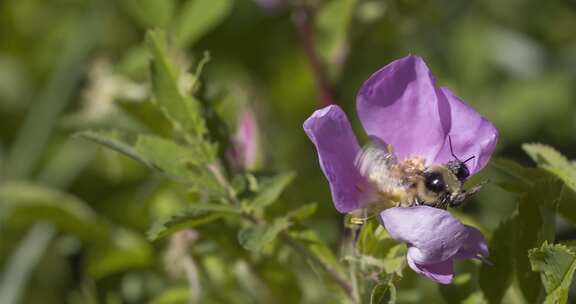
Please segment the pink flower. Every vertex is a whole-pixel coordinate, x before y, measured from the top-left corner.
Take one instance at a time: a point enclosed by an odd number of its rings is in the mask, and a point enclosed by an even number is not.
[[[410,55],[395,61],[376,72],[363,84],[357,95],[357,111],[361,122],[368,135],[375,137],[394,147],[394,153],[400,160],[416,156],[423,158],[426,165],[444,164],[453,159],[450,149],[449,137],[456,155],[476,157],[465,164],[471,176],[485,167],[496,145],[498,133],[494,125],[446,88],[436,86],[435,81],[429,69],[420,57]],[[412,269],[440,283],[450,283],[452,278],[452,260],[459,258],[471,258],[488,254],[484,238],[476,229],[463,225],[446,211],[429,207],[420,206],[408,208],[391,208],[380,213],[383,223],[393,237],[409,244],[408,263]],[[332,105],[316,111],[304,122],[304,130],[316,147],[321,168],[329,183],[334,205],[339,212],[346,213],[363,207],[372,196],[358,186],[368,183],[353,163],[361,149],[345,114],[339,106]],[[451,229],[441,229],[442,225],[448,225]],[[423,235],[422,231],[429,232]]]

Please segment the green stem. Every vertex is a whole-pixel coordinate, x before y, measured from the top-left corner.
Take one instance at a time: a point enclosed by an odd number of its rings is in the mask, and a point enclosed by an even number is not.
[[[324,68],[315,47],[315,43],[314,24],[313,20],[314,16],[314,11],[310,8],[306,6],[296,7],[293,13],[292,19],[298,34],[299,39],[305,55],[309,63],[317,93],[319,97],[320,102],[319,106],[322,107],[335,103],[329,81]]]
[[[345,240],[344,248],[343,252],[345,256],[350,255],[356,258],[358,255],[358,251],[356,247],[358,235],[360,230],[361,225],[360,227],[349,228],[345,229],[350,233],[346,241]],[[349,271],[352,282],[353,299],[354,303],[360,303],[360,288],[357,275],[357,264],[353,262],[349,264]]]

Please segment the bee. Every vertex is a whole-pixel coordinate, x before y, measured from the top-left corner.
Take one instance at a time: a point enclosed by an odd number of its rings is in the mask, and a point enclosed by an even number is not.
[[[367,207],[361,211],[363,215],[353,215],[350,222],[354,224],[360,224],[371,215],[388,207],[407,207],[425,205],[442,209],[459,206],[469,197],[477,193],[486,182],[481,182],[464,191],[463,186],[470,173],[466,163],[476,156],[472,156],[463,161],[458,158],[453,152],[451,138],[449,137],[450,150],[454,159],[445,164],[426,166],[424,159],[416,157],[399,161],[393,152],[393,147],[376,138],[371,138],[371,143],[365,146],[356,157],[355,164],[361,175],[368,181],[368,185],[357,186],[358,190],[364,192],[375,193]]]

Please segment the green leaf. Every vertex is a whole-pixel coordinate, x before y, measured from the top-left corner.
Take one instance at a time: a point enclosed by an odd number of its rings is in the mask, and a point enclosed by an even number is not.
[[[555,229],[555,218],[554,205],[556,205],[560,194],[561,185],[555,181],[541,181],[534,185],[531,190],[522,197],[518,205],[518,213],[515,231],[515,260],[516,277],[520,288],[527,301],[531,303],[536,302],[539,298],[543,290],[539,277],[535,273],[531,272],[531,266],[528,257],[528,250],[539,246],[546,241],[553,241]],[[553,208],[544,208],[545,205]]]
[[[364,276],[371,277],[376,277],[384,274],[392,274],[400,277],[402,276],[402,272],[406,264],[405,262],[406,248],[405,244],[398,244],[390,249],[385,258],[377,258],[367,255],[360,255],[346,256],[345,260],[349,262],[356,263]]]
[[[127,156],[145,165],[150,168],[154,168],[153,164],[148,161],[145,157],[141,155],[133,148],[133,144],[136,140],[136,137],[117,131],[95,131],[84,131],[74,134],[74,137],[88,140],[104,146]]]
[[[189,286],[181,286],[177,287],[171,287],[161,292],[152,299],[150,303],[153,304],[184,304],[189,303],[191,292]]]
[[[164,32],[156,30],[147,32],[147,43],[149,50],[152,55],[151,72],[151,78],[154,100],[168,119],[173,125],[175,130],[184,136],[190,144],[194,145],[202,142],[207,134],[206,123],[202,116],[202,111],[200,102],[191,96],[183,96],[179,89],[178,82],[180,75],[179,67],[173,62],[169,56],[166,38]]]
[[[291,173],[286,173],[280,174],[272,178],[266,179],[261,182],[258,186],[258,191],[256,195],[250,203],[249,207],[253,209],[262,209],[275,202],[288,185],[290,184],[295,177],[295,173],[289,172]]]
[[[45,220],[50,222],[56,226],[58,230],[67,232],[75,235],[84,240],[104,242],[108,239],[108,227],[91,208],[77,198],[68,194],[46,187],[29,183],[21,182],[4,183],[0,187],[0,204],[7,206],[12,224],[28,225],[39,220]]]
[[[331,249],[323,242],[313,230],[305,229],[306,230],[294,231],[289,231],[290,236],[307,247],[308,251],[313,254],[315,259],[316,259],[339,274],[340,276],[344,276],[344,269],[342,264]]]
[[[398,242],[391,238],[385,229],[382,228],[376,220],[370,220],[362,226],[357,245],[360,254],[371,256],[378,258],[386,258],[389,253],[398,243]]]
[[[169,140],[154,136],[140,135],[133,149],[156,169],[179,181],[191,184],[197,188],[209,192],[222,194],[224,190],[216,178],[208,168],[208,164],[212,162],[214,155],[210,155],[207,151],[199,151],[196,149],[181,146]]]
[[[550,182],[551,177],[558,178],[557,176],[545,169],[525,167],[511,160],[499,158],[491,161],[491,167],[497,170],[502,176],[495,176],[495,182],[506,190],[520,194],[530,191],[535,183],[543,182]],[[558,212],[566,219],[576,224],[576,192],[566,185],[560,191],[560,197],[558,200]],[[556,208],[556,202],[545,199],[542,202],[549,207]]]
[[[495,183],[502,187],[504,189],[516,193],[524,193],[530,188],[535,181],[546,176],[537,169],[525,167],[516,162],[515,161],[503,158],[495,158],[490,163],[490,168],[494,169],[500,174],[495,177]]]
[[[476,292],[481,293],[478,289],[477,283],[474,277],[477,267],[469,262],[463,262],[458,268],[454,277],[452,284],[444,285],[439,285],[439,290],[446,303],[461,303],[465,301],[470,298],[470,296]],[[476,302],[479,303],[486,303],[485,302]]]
[[[560,197],[558,203],[558,212],[566,219],[570,221],[574,224],[576,224],[576,192],[570,188],[565,185],[562,189]]]
[[[541,247],[530,250],[529,255],[531,265],[533,270],[541,273],[541,278],[545,288],[547,295],[544,303],[567,303],[569,289],[572,282],[573,276],[576,269],[576,254],[565,246],[561,245],[544,243]]]
[[[241,209],[235,206],[215,203],[196,203],[187,206],[188,212],[218,212],[232,215],[234,214],[241,215]]]
[[[87,260],[87,270],[90,276],[97,279],[113,274],[130,270],[148,267],[152,264],[154,256],[152,246],[139,234],[123,229],[116,229],[111,235],[111,242],[97,246],[89,252]]]
[[[482,292],[478,291],[471,294],[465,299],[460,303],[465,304],[481,304],[488,303],[484,297],[483,296]]]
[[[525,151],[539,167],[544,169],[553,174],[559,178],[574,191],[576,191],[576,167],[565,157],[561,153],[549,146],[541,144],[523,144],[522,147]]]
[[[149,168],[160,172],[176,181],[188,184],[198,189],[214,194],[218,194],[222,195],[225,191],[214,175],[208,168],[208,164],[213,162],[215,157],[215,151],[210,151],[209,146],[204,146],[200,144],[194,147],[184,147],[179,145],[172,141],[160,137],[149,135],[130,136],[117,131],[85,131],[76,134],[75,136],[89,140],[105,146],[129,157],[141,163]]]
[[[307,229],[295,230],[297,229],[291,229],[287,231],[286,242],[295,252],[305,257],[313,271],[321,278],[324,283],[324,288],[328,290],[332,296],[338,298],[347,303],[344,298],[349,299],[344,291],[343,285],[347,285],[350,278],[346,272],[343,264],[335,255],[332,249],[327,246],[318,236],[313,230]],[[348,285],[345,289],[349,289]]]
[[[391,304],[396,302],[396,291],[395,287],[392,283],[389,282],[385,283],[378,283],[372,290],[370,296],[370,304]]]
[[[252,226],[247,227],[241,230],[238,235],[238,239],[241,245],[245,248],[251,251],[255,252],[259,252],[274,241],[278,235],[280,233],[289,227],[292,223],[286,218],[278,218],[270,224],[259,224]]]
[[[212,0],[188,0],[184,5],[179,16],[177,18],[175,26],[176,37],[178,45],[184,48],[192,46],[204,35],[210,31],[218,25],[228,16],[231,11],[234,1],[230,0],[220,0],[216,1]]]
[[[185,211],[171,217],[170,219],[157,222],[151,227],[147,233],[148,238],[151,240],[156,240],[182,230],[191,228],[206,224],[226,216],[235,215],[239,215],[240,211],[238,208],[231,206],[212,203],[196,203],[188,206]]]
[[[289,212],[286,216],[289,219],[295,221],[301,221],[311,216],[316,212],[317,208],[318,207],[316,203],[311,203],[302,206],[295,210]]]
[[[489,243],[490,253],[490,260],[492,264],[483,263],[480,268],[479,279],[480,288],[489,303],[501,303],[503,297],[512,282],[514,271],[514,255],[513,247],[514,229],[515,215],[500,223],[498,227],[494,232],[493,236]]]

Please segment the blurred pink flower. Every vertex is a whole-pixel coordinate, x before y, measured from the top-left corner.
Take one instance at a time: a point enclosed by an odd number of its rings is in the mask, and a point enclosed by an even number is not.
[[[252,111],[246,110],[241,114],[236,132],[232,139],[231,147],[229,151],[228,155],[233,165],[236,169],[254,169],[259,159],[259,134],[256,120]]]
[[[288,0],[254,0],[257,5],[266,11],[269,12],[280,9],[281,8],[287,5]]]

